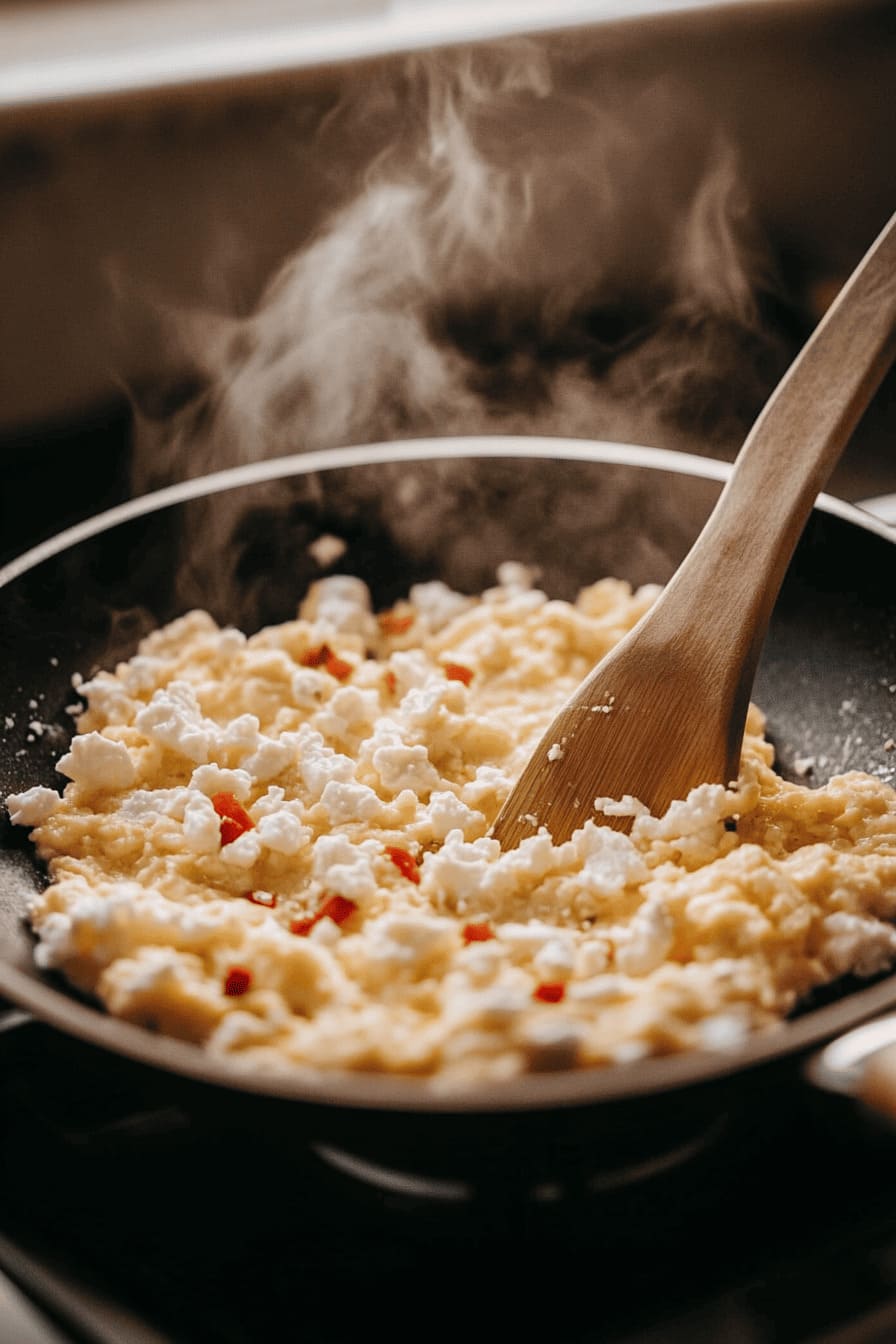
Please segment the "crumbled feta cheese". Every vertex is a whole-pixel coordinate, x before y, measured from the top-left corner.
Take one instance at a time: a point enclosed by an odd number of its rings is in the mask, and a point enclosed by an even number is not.
[[[377,891],[377,882],[373,869],[373,857],[379,846],[364,843],[357,845],[340,835],[322,835],[317,840],[314,847],[312,866],[312,876],[327,891],[361,903],[374,897]]]
[[[383,803],[374,791],[367,785],[331,780],[325,786],[320,799],[320,804],[326,812],[332,825],[338,825],[353,822],[373,821],[383,813]]]
[[[409,915],[405,916],[387,916],[370,922],[368,929],[368,960],[396,969],[425,966],[435,957],[449,954],[456,945],[456,928],[452,920]]]
[[[238,801],[243,802],[249,797],[253,783],[252,775],[246,769],[226,769],[213,764],[197,767],[191,774],[190,787],[210,797],[219,792],[231,793]]]
[[[331,688],[332,679],[327,677],[326,674],[312,668],[300,668],[293,676],[291,683],[291,691],[293,700],[298,709],[313,710],[318,708]]]
[[[244,764],[244,759],[257,751],[260,744],[259,721],[256,715],[247,713],[239,716],[228,722],[225,728],[213,733],[211,750],[222,751],[236,751],[242,759],[240,764]]]
[[[649,809],[642,803],[631,795],[623,795],[622,799],[614,799],[607,797],[597,797],[594,801],[595,810],[601,812],[606,816],[633,817],[649,816]]]
[[[438,841],[444,840],[451,830],[459,830],[469,839],[472,832],[485,828],[485,819],[482,813],[470,808],[459,798],[449,791],[437,790],[430,795],[429,802],[422,814],[428,821],[432,831],[433,838]]]
[[[258,783],[265,783],[279,776],[296,762],[299,748],[297,734],[284,734],[280,739],[262,738],[254,750],[241,761],[241,768]]]
[[[136,714],[135,726],[152,741],[199,764],[207,762],[216,733],[215,726],[203,717],[193,688],[187,682],[175,681],[154,693],[148,705]]]
[[[535,567],[528,566],[518,562],[509,561],[499,564],[496,573],[498,583],[502,588],[524,590],[531,589],[534,583],[539,578],[539,570]]]
[[[183,832],[185,842],[192,851],[203,853],[217,852],[220,847],[220,818],[206,794],[194,793],[189,799],[184,809],[183,820]]]
[[[312,801],[318,801],[328,783],[336,781],[345,783],[353,779],[355,765],[349,757],[335,752],[325,744],[321,735],[311,730],[303,730],[299,735],[299,765],[301,776]]]
[[[615,1001],[631,997],[636,993],[635,983],[623,975],[605,974],[598,974],[587,979],[574,982],[567,988],[568,997],[583,1003],[596,1004]]]
[[[473,605],[473,600],[454,591],[441,581],[436,580],[412,586],[409,595],[410,602],[416,610],[419,617],[429,631],[434,633],[440,631],[456,617]]]
[[[886,969],[896,955],[896,929],[875,919],[843,911],[837,911],[824,918],[822,953],[825,963],[838,975],[850,972],[863,977],[872,976]]]
[[[422,651],[415,649],[397,650],[390,656],[389,668],[395,678],[397,695],[400,699],[408,690],[423,686],[430,678],[432,674],[431,664]]]
[[[648,878],[648,869],[642,854],[635,846],[629,836],[605,827],[599,827],[589,820],[575,838],[575,849],[581,861],[581,884],[590,892],[600,897],[615,898],[625,887],[643,882]]]
[[[35,827],[43,825],[59,808],[61,801],[60,795],[51,789],[40,786],[34,786],[21,793],[7,795],[6,802],[12,823],[16,825]]]
[[[378,775],[382,786],[387,792],[394,795],[409,788],[422,797],[427,796],[440,782],[439,774],[431,764],[426,747],[422,745],[409,746],[402,741],[397,733],[391,734],[386,731],[378,731],[375,740],[383,744],[375,747],[372,753],[372,764]]]
[[[231,842],[221,847],[220,852],[221,859],[225,864],[242,869],[247,869],[253,866],[260,858],[262,845],[256,829],[252,829],[243,833]]]
[[[331,919],[325,916],[317,921],[310,932],[309,937],[314,943],[320,946],[331,948],[338,944],[342,937],[342,932],[339,926]]]
[[[176,820],[183,821],[187,805],[193,795],[186,787],[159,789],[135,789],[125,795],[118,809],[118,815],[128,820],[150,825],[161,817],[170,817]]]
[[[302,618],[313,623],[320,634],[357,634],[368,640],[375,636],[376,622],[372,615],[369,589],[362,580],[349,575],[335,575],[326,577],[311,585],[308,595],[300,608]]]
[[[347,543],[342,539],[328,533],[324,533],[307,545],[307,551],[318,564],[323,568],[333,564],[343,556],[347,549]]]
[[[285,809],[262,816],[257,824],[256,831],[261,843],[268,849],[283,855],[295,855],[308,844],[312,836],[311,828],[303,825],[297,816]]]
[[[544,943],[533,956],[532,963],[537,974],[542,980],[549,981],[565,980],[572,975],[575,961],[575,950],[572,939],[556,936]]]
[[[80,684],[80,693],[87,701],[91,711],[102,719],[105,724],[120,724],[128,722],[133,715],[134,701],[126,686],[115,676],[109,673],[99,673],[95,678]]]
[[[332,694],[324,710],[320,711],[315,720],[318,731],[343,739],[371,724],[376,720],[379,710],[378,696],[372,691],[363,691],[353,686],[341,687]]]
[[[534,957],[556,939],[557,931],[554,926],[538,921],[533,921],[527,924],[515,923],[506,923],[498,927],[498,934],[502,942],[515,956],[528,959]]]
[[[69,752],[58,761],[56,769],[84,789],[93,790],[120,790],[128,788],[136,782],[136,769],[128,751],[123,743],[107,739],[97,732],[91,732],[74,738]]]
[[[122,667],[119,674],[129,697],[153,692],[164,678],[167,666],[164,659],[138,654]],[[81,686],[82,694],[86,688]]]
[[[625,974],[634,976],[645,975],[659,967],[670,951],[674,937],[674,925],[663,901],[658,898],[648,898],[637,913],[625,933],[616,933],[616,962],[620,970]]]

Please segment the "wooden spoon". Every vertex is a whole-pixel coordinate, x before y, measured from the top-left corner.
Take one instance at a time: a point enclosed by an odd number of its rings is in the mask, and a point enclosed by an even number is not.
[[[771,397],[744,444],[718,502],[696,543],[660,596],[632,631],[603,659],[553,720],[490,831],[507,850],[543,825],[559,844],[592,817],[622,829],[632,820],[595,811],[595,800],[632,795],[658,816],[700,782],[727,783],[735,779],[754,674],[772,610],[793,552],[816,498],[896,353],[896,218],[895,214],[838,296]]]

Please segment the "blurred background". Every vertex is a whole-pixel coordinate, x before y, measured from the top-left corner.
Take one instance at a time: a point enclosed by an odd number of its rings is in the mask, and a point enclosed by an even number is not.
[[[4,2],[0,6],[0,451],[3,469],[0,553],[6,559],[37,539],[132,492],[256,457],[388,438],[480,432],[549,433],[657,444],[730,458],[780,373],[896,204],[896,10],[889,0],[610,0],[428,4],[405,0],[140,0]],[[890,375],[832,481],[833,491],[855,501],[896,491],[894,378]]]

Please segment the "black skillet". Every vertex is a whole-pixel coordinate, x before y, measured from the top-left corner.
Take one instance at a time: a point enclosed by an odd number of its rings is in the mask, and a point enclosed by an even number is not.
[[[328,572],[358,573],[370,584],[377,605],[389,605],[413,583],[437,577],[470,593],[490,585],[497,565],[508,558],[538,567],[547,593],[570,598],[580,586],[608,573],[637,583],[666,581],[694,541],[718,494],[728,467],[714,461],[630,446],[565,440],[478,438],[379,445],[262,463],[190,482],[124,505],[63,534],[0,570],[0,798],[34,784],[62,786],[54,766],[71,733],[72,678],[130,655],[142,633],[192,606],[205,606],[221,621],[250,629],[290,617],[309,582]],[[736,1052],[686,1054],[597,1070],[545,1073],[448,1095],[422,1079],[292,1072],[261,1074],[111,1017],[35,966],[24,912],[29,895],[46,880],[25,836],[0,810],[0,994],[49,1024],[165,1077],[219,1111],[236,1107],[250,1125],[263,1110],[280,1122],[365,1149],[364,1132],[388,1133],[389,1158],[423,1149],[447,1168],[460,1132],[486,1134],[487,1151],[507,1156],[509,1127],[525,1149],[526,1117],[549,1118],[560,1145],[583,1136],[636,1158],[691,1131],[696,1110],[731,1102],[741,1088],[767,1087],[808,1050],[896,1003],[896,974],[874,982],[843,981],[778,1028],[758,1035]],[[896,730],[896,550],[893,531],[855,508],[824,497],[813,512],[777,603],[755,687],[785,776],[816,784],[846,769],[866,769],[894,783],[896,754],[884,747]],[[346,550],[331,563],[315,543],[323,534],[341,539]]]

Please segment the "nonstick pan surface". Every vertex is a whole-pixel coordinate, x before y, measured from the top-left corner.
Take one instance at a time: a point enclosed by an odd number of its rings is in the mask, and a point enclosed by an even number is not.
[[[326,572],[356,572],[370,584],[377,605],[389,605],[413,583],[437,577],[469,593],[491,585],[497,564],[510,559],[539,567],[541,585],[551,596],[572,597],[580,586],[608,573],[638,583],[667,581],[695,539],[729,469],[716,461],[625,445],[546,439],[477,438],[403,442],[308,455],[239,468],[138,499],[68,531],[0,570],[0,796],[37,784],[62,787],[54,766],[71,733],[72,677],[130,656],[143,633],[193,606],[205,606],[221,621],[250,630],[291,617],[308,584]],[[22,829],[12,827],[3,808],[0,835],[0,993],[55,1026],[101,1048],[200,1083],[336,1108],[429,1112],[487,1112],[586,1106],[692,1087],[793,1055],[896,1003],[896,976],[842,983],[784,1025],[757,1035],[738,1052],[692,1053],[608,1068],[550,1073],[448,1093],[427,1080],[309,1072],[260,1073],[110,1017],[34,964],[25,903],[46,879]],[[865,769],[894,782],[896,753],[884,747],[896,730],[896,547],[892,530],[853,507],[823,497],[813,513],[778,601],[755,686],[785,776],[819,782],[847,769]],[[322,569],[314,542],[326,533],[346,543],[344,555]]]

